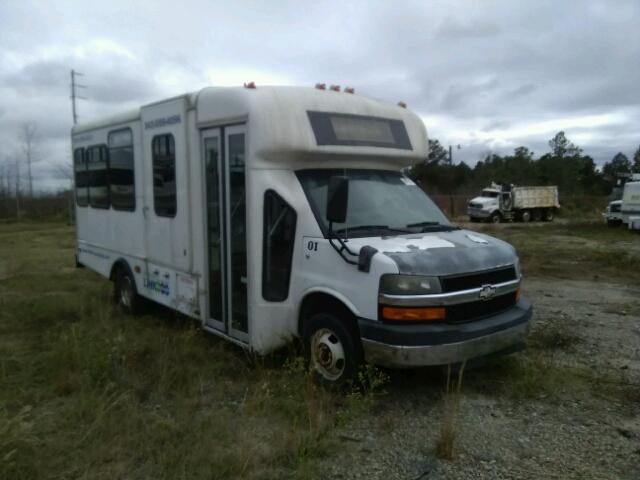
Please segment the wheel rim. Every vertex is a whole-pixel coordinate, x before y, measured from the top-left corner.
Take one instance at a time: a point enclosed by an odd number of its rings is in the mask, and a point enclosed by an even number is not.
[[[523,222],[528,222],[530,219],[530,214],[529,212],[525,212],[522,214],[522,218]]]
[[[131,281],[128,276],[123,276],[121,280],[120,293],[120,303],[125,307],[129,308],[132,302],[133,290]]]
[[[492,222],[495,223],[500,223],[500,217],[498,215],[494,215],[492,218]]]
[[[327,380],[337,380],[343,374],[346,363],[344,349],[337,335],[332,331],[328,329],[321,329],[313,334],[311,341],[311,356],[313,368]]]

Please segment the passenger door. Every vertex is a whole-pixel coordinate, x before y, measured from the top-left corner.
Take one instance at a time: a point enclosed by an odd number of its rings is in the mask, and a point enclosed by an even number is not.
[[[247,268],[246,206],[246,166],[245,162],[246,138],[244,125],[204,130],[202,134],[205,202],[207,277],[208,292],[206,321],[207,325],[240,340],[248,341]]]

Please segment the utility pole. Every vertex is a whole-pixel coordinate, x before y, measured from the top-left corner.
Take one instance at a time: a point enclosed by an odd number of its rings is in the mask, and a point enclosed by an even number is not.
[[[86,85],[81,85],[76,82],[76,76],[83,76],[83,74],[72,69],[71,72],[71,95],[70,97],[72,101],[72,107],[73,121],[74,125],[77,124],[77,118],[76,99],[85,100],[87,99],[76,94],[76,90],[80,88],[87,88]]]

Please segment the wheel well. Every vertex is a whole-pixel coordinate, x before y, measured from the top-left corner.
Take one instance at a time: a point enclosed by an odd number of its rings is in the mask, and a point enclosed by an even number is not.
[[[318,313],[322,312],[335,314],[338,318],[345,319],[353,324],[357,328],[356,318],[353,312],[341,301],[332,295],[322,292],[314,292],[307,295],[303,300],[299,311],[298,328],[298,332],[301,336],[305,320]]]
[[[112,266],[109,277],[109,280],[113,281],[115,280],[115,276],[117,272],[121,267],[130,273],[130,269],[128,263],[123,259],[117,259]]]

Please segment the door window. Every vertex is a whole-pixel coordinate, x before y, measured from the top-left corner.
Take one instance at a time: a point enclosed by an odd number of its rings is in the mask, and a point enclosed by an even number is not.
[[[296,223],[296,213],[273,189],[265,192],[264,204],[263,251],[263,261],[262,294],[264,299],[270,301],[284,301],[288,297]]]
[[[245,166],[245,137],[243,133],[227,135],[228,154],[229,188],[229,217],[231,280],[231,298],[232,320],[231,325],[233,329],[243,332],[248,332],[247,291],[247,265],[246,220]]]
[[[175,142],[172,134],[166,134],[153,137],[152,143],[153,183],[154,201],[154,208],[156,215],[166,217],[175,217],[177,208],[176,191],[175,158]]]

